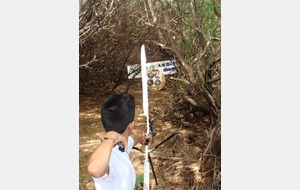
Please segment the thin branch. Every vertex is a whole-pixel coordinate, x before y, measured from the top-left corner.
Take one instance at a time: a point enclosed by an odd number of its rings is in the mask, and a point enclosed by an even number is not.
[[[183,82],[189,85],[190,84],[191,84],[188,80],[184,79],[181,79],[173,77],[168,77],[172,80],[174,80]]]

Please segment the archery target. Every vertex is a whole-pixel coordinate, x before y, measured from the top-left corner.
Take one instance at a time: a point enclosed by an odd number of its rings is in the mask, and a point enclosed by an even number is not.
[[[147,83],[149,90],[154,91],[160,90],[164,87],[165,83],[165,77],[161,71],[157,69],[151,69],[153,70],[148,70],[147,73]]]

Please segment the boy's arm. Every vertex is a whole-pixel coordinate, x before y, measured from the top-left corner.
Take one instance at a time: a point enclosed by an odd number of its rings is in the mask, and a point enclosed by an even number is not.
[[[101,177],[109,171],[109,163],[111,152],[115,144],[113,143],[118,142],[120,142],[127,147],[127,142],[126,142],[124,137],[118,133],[113,131],[111,131],[106,133],[105,137],[110,139],[106,139],[102,141],[102,142],[91,155],[88,162],[87,167],[89,174],[94,177]],[[114,142],[113,138],[114,139],[116,140]]]

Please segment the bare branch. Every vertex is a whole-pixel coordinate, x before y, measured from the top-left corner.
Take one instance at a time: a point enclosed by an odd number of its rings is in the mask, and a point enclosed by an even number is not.
[[[156,24],[157,20],[157,18],[154,12],[153,5],[152,6],[152,1],[150,0],[146,1],[148,2],[148,4],[151,14],[154,26]]]
[[[211,79],[206,81],[207,84],[213,83],[221,80],[220,76],[219,78]]]
[[[217,6],[218,0],[212,0],[212,1],[214,5],[214,11],[216,15],[219,19],[220,21],[221,17],[221,13],[218,11]]]
[[[87,4],[89,0],[79,0],[79,9],[80,13],[81,13],[83,9],[84,9]]]
[[[93,4],[87,9],[91,11],[92,11],[93,15],[91,19],[86,23],[85,23],[84,27],[79,30],[79,43],[81,44],[86,40],[92,36],[100,29],[105,28],[104,23],[107,19],[109,17],[114,13],[117,6],[115,0],[111,0],[110,2],[105,2],[110,5],[106,5],[105,3],[97,2]],[[84,15],[88,13],[88,11],[83,11],[84,14],[80,14],[80,21],[84,21],[83,20]]]
[[[184,97],[184,99],[192,105],[196,107],[200,106],[196,103],[196,101],[190,97],[186,95],[182,96]]]
[[[90,68],[89,65],[90,64],[96,61],[97,61],[96,56],[95,54],[93,58],[93,59],[86,63],[78,66],[81,68],[83,67],[87,68]]]

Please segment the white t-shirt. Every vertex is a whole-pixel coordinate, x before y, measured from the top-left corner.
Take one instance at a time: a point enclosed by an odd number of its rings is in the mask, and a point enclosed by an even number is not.
[[[134,142],[133,138],[129,136],[128,139],[128,146],[127,151],[123,152],[121,152],[118,148],[120,147],[117,145],[115,146],[112,151],[109,163],[109,174],[105,174],[104,176],[98,178],[92,177],[93,178],[96,189],[97,190],[134,190],[136,178],[136,174],[134,168],[130,159],[129,154],[134,144]]]

